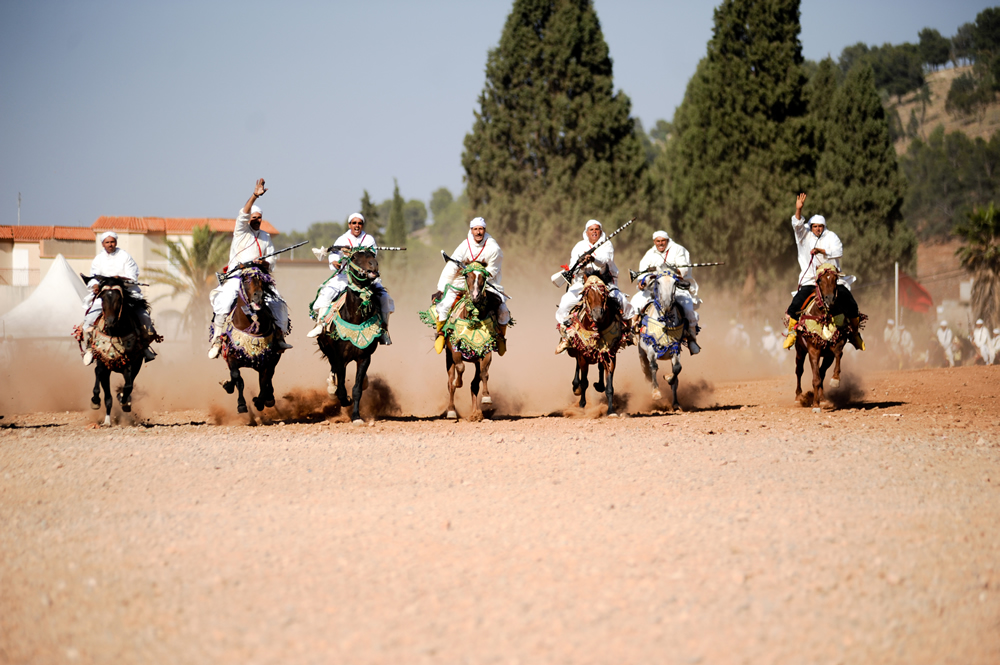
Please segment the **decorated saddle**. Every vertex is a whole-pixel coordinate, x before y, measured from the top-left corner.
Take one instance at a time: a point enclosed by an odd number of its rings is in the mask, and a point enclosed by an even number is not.
[[[813,345],[822,347],[847,341],[850,336],[850,327],[845,315],[841,314],[832,315],[815,292],[807,297],[795,329],[802,338],[810,341]],[[869,316],[859,313],[859,329],[862,329]]]
[[[497,309],[499,305],[499,298],[490,292],[485,295],[486,303],[478,307],[463,289],[452,306],[447,320],[442,329],[451,348],[460,352],[464,360],[476,360],[497,349],[498,326],[497,321]],[[436,329],[437,323],[436,305],[444,298],[444,292],[441,297],[435,300],[430,308],[419,312],[420,320],[432,328]],[[511,320],[508,326],[513,326],[515,322]],[[445,292],[453,287],[448,285]]]
[[[687,337],[685,336],[686,322],[679,308],[676,304],[664,313],[660,309],[658,303],[652,302],[644,311],[641,317],[640,338],[645,345],[654,349],[657,359],[679,355],[682,344],[687,344]]]
[[[319,318],[319,322],[323,323],[325,332],[331,339],[348,341],[358,348],[364,350],[379,339],[384,332],[383,322],[374,300],[376,296],[374,289],[367,287],[358,287],[350,283],[347,287],[358,294],[362,301],[361,309],[365,317],[361,323],[357,324],[344,320],[341,316],[340,311],[347,299],[347,290],[343,291],[331,304],[329,308]],[[315,300],[309,305],[312,312]],[[318,290],[316,298],[320,297]]]

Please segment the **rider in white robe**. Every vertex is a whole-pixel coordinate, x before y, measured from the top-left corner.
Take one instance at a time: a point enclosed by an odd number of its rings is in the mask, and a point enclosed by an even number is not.
[[[310,317],[320,322],[307,334],[307,337],[316,337],[324,331],[324,318],[330,305],[348,288],[349,282],[347,271],[347,253],[322,247],[312,250],[319,260],[328,255],[330,269],[335,272],[321,287],[314,303]],[[333,247],[376,247],[375,238],[364,231],[366,221],[362,213],[353,213],[348,220],[348,230],[335,240]],[[379,297],[381,315],[384,327],[384,332],[380,340],[380,344],[391,345],[388,329],[389,315],[394,312],[394,302],[383,285],[379,277],[373,283],[373,290]],[[371,251],[377,255],[377,249]]]
[[[277,260],[272,254],[274,250],[269,233],[260,229],[262,221],[262,211],[254,202],[267,191],[264,187],[264,179],[259,179],[254,192],[239,213],[235,225],[227,270],[232,270],[239,264],[254,261],[268,272],[272,272]],[[237,299],[241,282],[239,273],[233,273],[221,285],[211,291],[210,296],[214,314],[214,333],[208,358],[216,358],[221,350],[221,336],[224,330],[226,320]],[[273,295],[265,295],[265,304],[274,318],[278,347],[284,349],[293,348],[283,340],[290,329],[287,305],[272,284]]]
[[[632,305],[624,294],[617,287],[619,270],[614,261],[614,249],[611,242],[604,242],[590,257],[588,263],[592,269],[605,274],[610,293],[619,303],[624,321],[630,321],[635,314]],[[583,269],[587,264],[577,270],[566,292],[561,299],[555,315],[557,323],[561,327],[568,324],[571,310],[581,299],[586,279]],[[601,222],[592,218],[586,223],[582,240],[573,247],[568,267],[574,266],[581,256],[606,239]],[[556,348],[556,353],[560,353],[567,348],[568,341],[563,336]]]
[[[646,252],[639,264],[639,273],[658,269],[665,265],[677,266],[681,278],[690,284],[690,289],[676,288],[675,299],[680,305],[688,322],[689,350],[692,356],[701,350],[696,341],[697,329],[699,318],[696,310],[702,301],[697,298],[698,286],[693,276],[690,257],[687,249],[672,241],[666,232],[660,230],[653,233],[654,246]],[[654,300],[653,287],[657,280],[656,274],[649,274],[640,278],[638,285],[640,290],[632,297],[631,302],[637,317],[641,317],[644,309]]]
[[[483,264],[489,276],[485,287],[500,297],[501,303],[498,309],[497,320],[499,337],[497,341],[498,354],[502,356],[506,352],[505,336],[507,326],[512,318],[506,302],[510,297],[506,295],[502,282],[502,272],[503,252],[496,240],[486,231],[486,221],[481,217],[476,217],[470,221],[468,236],[452,253],[451,257],[464,263],[478,262]],[[441,293],[442,297],[436,308],[438,334],[435,341],[435,349],[440,354],[444,347],[444,338],[442,329],[460,293],[466,291],[466,281],[459,268],[454,262],[448,261],[442,270],[437,286],[437,291]]]
[[[133,258],[124,250],[117,247],[118,234],[113,231],[103,233],[100,239],[103,249],[95,256],[90,269],[90,276],[119,277],[138,282],[139,268]],[[92,278],[87,284],[89,291],[84,300],[84,318],[83,325],[85,354],[83,359],[85,366],[93,363],[93,352],[90,346],[94,326],[102,311],[102,302],[97,296],[99,289],[99,280]],[[134,309],[141,325],[147,330],[147,335],[152,336],[156,334],[149,314],[144,305]],[[125,286],[130,297],[144,302],[144,298],[138,285],[134,283]],[[150,346],[144,352],[147,363],[157,356]]]
[[[984,324],[983,319],[977,319],[973,333],[973,342],[979,352],[981,357],[986,365],[991,365],[993,362],[993,355],[992,342],[989,329]]]

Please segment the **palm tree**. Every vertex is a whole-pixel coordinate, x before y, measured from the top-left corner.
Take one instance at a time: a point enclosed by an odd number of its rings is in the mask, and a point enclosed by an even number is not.
[[[955,226],[954,233],[965,241],[963,246],[956,251],[962,266],[973,274],[972,303],[973,311],[991,328],[1000,326],[1000,216],[995,208],[991,201],[986,209],[977,208],[968,214],[968,221]]]
[[[150,268],[146,271],[152,283],[164,284],[174,288],[170,296],[189,295],[190,300],[183,314],[182,323],[184,329],[207,324],[211,311],[209,292],[218,284],[214,273],[225,264],[228,258],[229,246],[229,236],[212,232],[209,225],[194,227],[192,234],[192,244],[190,248],[177,241],[166,240],[167,250],[153,249],[154,253],[168,260],[171,269]]]

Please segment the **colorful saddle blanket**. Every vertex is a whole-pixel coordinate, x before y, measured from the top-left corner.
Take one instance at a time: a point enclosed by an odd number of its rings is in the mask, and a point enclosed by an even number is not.
[[[451,348],[459,352],[465,360],[470,361],[480,359],[497,348],[498,326],[495,313],[491,312],[484,315],[463,291],[453,304],[448,317],[442,329]],[[430,308],[419,312],[420,320],[436,330],[437,322],[436,302]],[[508,325],[514,325],[513,319]]]
[[[658,359],[675,356],[680,353],[685,328],[684,321],[676,305],[664,314],[659,312],[655,306],[650,306],[645,310],[641,320],[642,327],[639,337],[647,347],[653,348]]]

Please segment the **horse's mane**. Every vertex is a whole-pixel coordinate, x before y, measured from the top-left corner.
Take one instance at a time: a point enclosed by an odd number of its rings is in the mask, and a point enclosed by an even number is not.
[[[131,296],[128,288],[129,284],[125,279],[118,277],[112,277],[96,275],[90,277],[99,281],[102,291],[105,287],[112,286],[120,286],[123,299],[123,308],[132,313],[144,312],[148,314],[151,312],[151,306],[145,298],[135,298]]]

